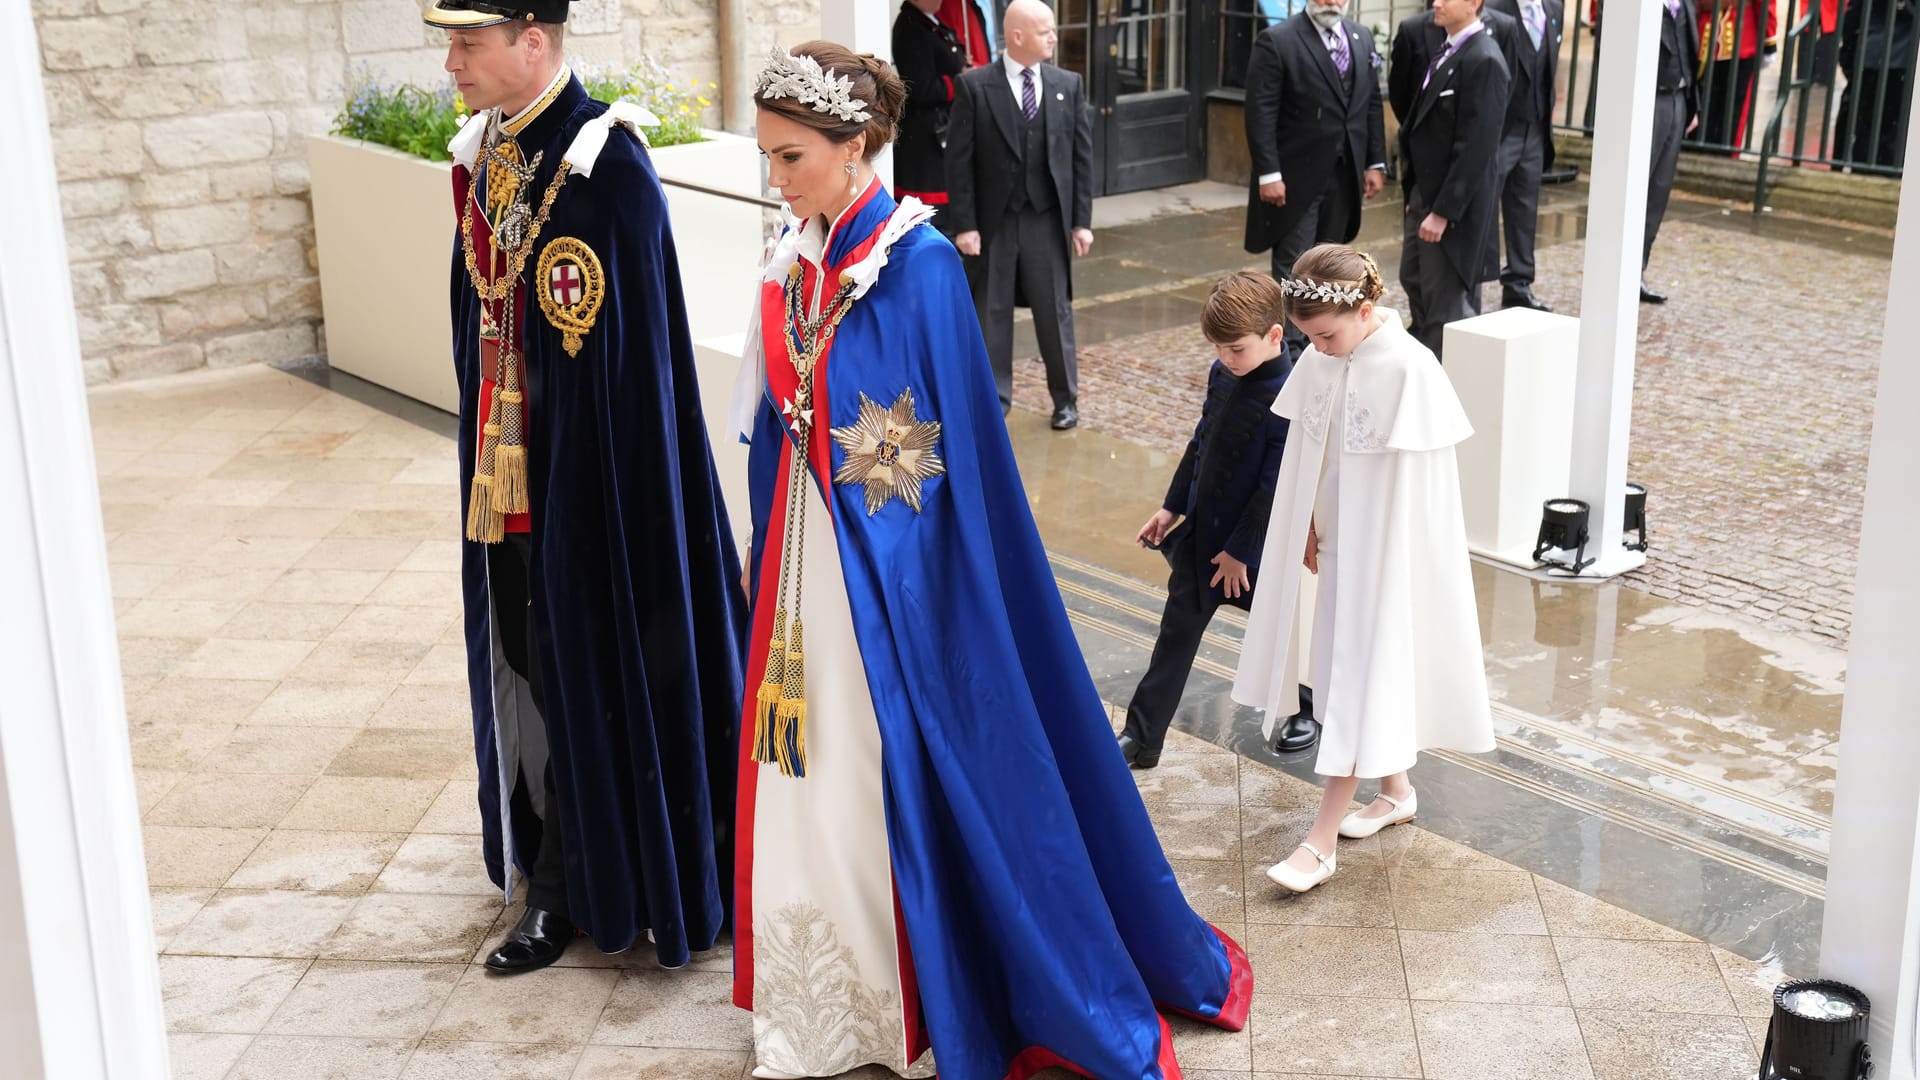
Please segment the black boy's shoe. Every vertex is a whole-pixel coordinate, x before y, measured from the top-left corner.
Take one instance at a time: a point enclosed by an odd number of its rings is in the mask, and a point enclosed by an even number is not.
[[[1277,754],[1292,754],[1309,750],[1317,744],[1321,733],[1321,724],[1308,713],[1298,713],[1285,720],[1275,738],[1274,749]]]
[[[1150,749],[1129,734],[1123,733],[1118,737],[1118,744],[1125,759],[1132,769],[1149,769],[1157,766],[1161,755],[1160,749]]]
[[[1066,404],[1055,409],[1050,422],[1052,429],[1058,431],[1071,429],[1077,426],[1078,419],[1077,406],[1073,404]]]

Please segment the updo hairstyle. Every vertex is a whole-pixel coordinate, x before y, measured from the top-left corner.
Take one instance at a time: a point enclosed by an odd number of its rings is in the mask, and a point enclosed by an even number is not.
[[[1361,298],[1351,302],[1330,301],[1288,294],[1286,298],[1289,317],[1295,320],[1316,318],[1329,313],[1354,311],[1364,302],[1377,302],[1384,292],[1384,283],[1377,266],[1370,256],[1348,245],[1328,243],[1316,246],[1303,253],[1293,265],[1290,281],[1324,283],[1337,287],[1358,288]]]
[[[870,54],[856,54],[844,46],[830,41],[812,40],[789,50],[792,55],[812,57],[830,76],[851,78],[853,97],[872,115],[869,121],[843,121],[831,113],[821,112],[791,97],[769,98],[757,92],[754,99],[757,106],[824,133],[833,144],[844,143],[863,133],[867,136],[862,157],[869,162],[897,136],[907,97],[907,88],[891,64]]]

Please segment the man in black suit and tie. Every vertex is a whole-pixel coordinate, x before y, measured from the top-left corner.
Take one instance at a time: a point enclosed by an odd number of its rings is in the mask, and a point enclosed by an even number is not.
[[[1434,0],[1432,21],[1447,36],[1420,76],[1399,135],[1405,203],[1400,280],[1408,295],[1413,334],[1440,357],[1445,324],[1480,313],[1479,291],[1496,217],[1495,179],[1498,147],[1510,84],[1506,61],[1479,17],[1479,0]]]
[[[1253,166],[1248,204],[1245,249],[1251,253],[1271,250],[1271,272],[1276,281],[1290,276],[1293,262],[1308,248],[1323,242],[1349,243],[1359,232],[1362,205],[1385,186],[1384,120],[1377,71],[1379,59],[1370,30],[1343,16],[1350,0],[1312,0],[1304,10],[1263,31],[1256,40],[1246,79],[1245,122]],[[1286,332],[1291,353],[1297,356],[1308,344],[1304,333],[1289,323]]]
[[[1542,173],[1553,161],[1552,117],[1562,16],[1559,0],[1486,0],[1484,15],[1501,13],[1516,25],[1507,54],[1511,85],[1499,153],[1499,190],[1506,259],[1500,274],[1503,306],[1552,310],[1533,295],[1539,202]]]
[[[1678,166],[1681,139],[1697,125],[1701,101],[1697,77],[1699,52],[1698,25],[1692,0],[1662,0],[1664,9],[1661,16],[1660,45],[1656,68],[1657,87],[1653,120],[1653,133],[1643,251],[1643,276],[1640,292],[1642,303],[1665,303],[1667,295],[1650,287],[1644,279],[1644,271],[1669,201]]]
[[[985,271],[973,275],[974,299],[1004,409],[1011,409],[1013,310],[1018,299],[1030,308],[1052,400],[1052,428],[1063,431],[1077,425],[1077,361],[1072,318],[1070,257],[1087,253],[1092,245],[1092,125],[1079,76],[1043,62],[1053,55],[1056,35],[1053,12],[1037,0],[1012,0],[1003,16],[1003,62],[966,71],[960,78],[948,129],[947,165],[950,226],[961,254],[982,257]]]

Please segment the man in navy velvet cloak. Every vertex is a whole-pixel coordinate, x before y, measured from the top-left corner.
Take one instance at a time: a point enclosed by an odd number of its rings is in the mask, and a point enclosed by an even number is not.
[[[738,563],[706,437],[665,198],[638,129],[654,121],[635,105],[593,102],[560,56],[568,0],[437,0],[424,17],[449,32],[448,68],[473,115],[454,141],[453,345],[461,392],[459,446],[466,540],[462,560],[466,634],[487,870],[511,898],[517,873],[527,878],[526,912],[486,963],[500,974],[533,970],[554,962],[579,931],[610,953],[650,938],[662,965],[678,966],[714,944],[730,913],[722,869],[730,866],[744,619]]]

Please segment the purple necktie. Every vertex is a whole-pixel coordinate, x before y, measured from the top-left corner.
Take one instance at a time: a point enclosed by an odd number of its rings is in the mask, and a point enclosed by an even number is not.
[[[1665,0],[1665,5],[1668,12],[1677,20],[1681,19],[1681,5],[1680,0]]]
[[[1327,31],[1327,40],[1333,63],[1341,76],[1345,76],[1349,73],[1351,61],[1349,45],[1341,27]]]
[[[1022,75],[1022,108],[1026,119],[1030,122],[1036,117],[1038,107],[1033,68],[1023,68]]]
[[[1539,49],[1543,40],[1546,20],[1544,9],[1539,0],[1534,0],[1524,10],[1529,35],[1535,48]]]
[[[1455,43],[1449,42],[1443,51],[1431,64],[1422,83],[1423,91],[1430,82],[1433,76],[1452,54],[1455,49]]]

